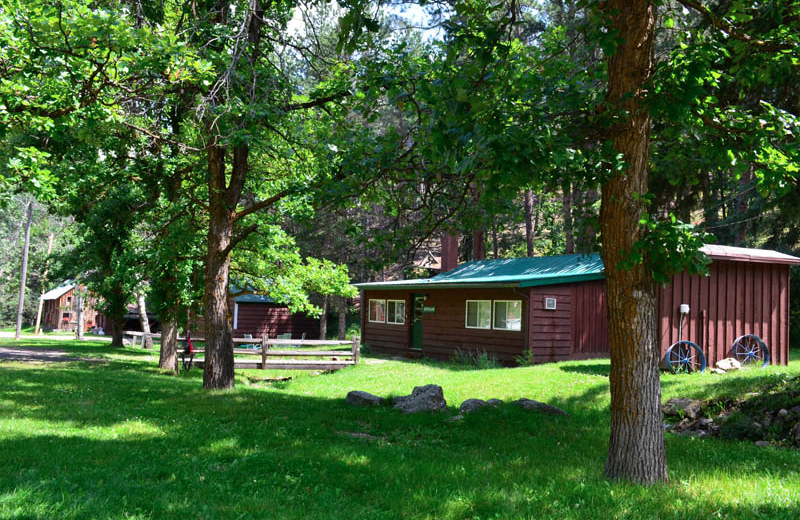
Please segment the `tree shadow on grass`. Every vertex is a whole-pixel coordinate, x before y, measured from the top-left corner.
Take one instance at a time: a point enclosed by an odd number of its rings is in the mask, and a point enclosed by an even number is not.
[[[697,497],[697,491],[681,484],[650,489],[606,482],[602,476],[608,436],[607,407],[587,405],[607,395],[608,384],[599,383],[578,394],[550,401],[572,413],[568,419],[531,413],[510,405],[483,409],[455,423],[447,420],[451,414],[402,414],[387,407],[352,408],[341,400],[248,388],[227,392],[205,392],[199,388],[200,371],[181,378],[138,372],[134,366],[114,363],[102,366],[68,365],[35,369],[4,367],[0,375],[0,422],[10,427],[0,434],[0,508],[19,518],[95,518],[367,518],[705,518],[721,512],[729,518],[796,518],[796,511],[768,502],[750,506],[725,497]],[[740,475],[755,482],[796,485],[800,453],[757,450],[738,444],[675,438],[667,443],[674,482],[721,474]]]
[[[559,369],[565,372],[577,373],[589,375],[609,377],[610,373],[610,360],[605,359],[601,361],[581,362],[581,364],[569,362],[559,364]]]

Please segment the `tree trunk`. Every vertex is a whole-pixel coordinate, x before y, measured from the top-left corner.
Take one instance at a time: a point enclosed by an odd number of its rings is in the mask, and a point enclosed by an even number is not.
[[[114,313],[114,316],[109,316],[112,326],[112,342],[111,346],[114,347],[120,348],[124,346],[123,341],[123,335],[125,323],[123,314]]]
[[[153,349],[153,342],[148,317],[146,311],[146,307],[145,296],[143,292],[137,292],[137,304],[140,324],[143,334],[142,343],[143,349]]]
[[[527,188],[523,193],[523,197],[525,217],[526,248],[526,253],[528,257],[534,256],[534,245],[533,212],[533,191]]]
[[[563,215],[565,238],[565,252],[568,254],[573,254],[575,249],[574,246],[574,229],[572,211],[572,196],[570,183],[568,180],[565,184],[563,192]]]
[[[76,316],[76,339],[82,341],[84,340],[84,318],[85,320],[84,311],[84,297],[81,291],[80,286],[76,285],[75,294]]]
[[[472,260],[481,260],[485,259],[484,234],[484,230],[476,230],[472,232]]]
[[[648,191],[648,168],[651,120],[647,108],[643,106],[641,88],[651,75],[653,66],[653,40],[655,25],[655,4],[646,0],[611,0],[603,6],[617,30],[619,42],[615,53],[609,58],[607,99],[610,105],[627,115],[613,127],[612,140],[615,149],[624,156],[627,166],[625,172],[614,177],[603,185],[600,220],[608,299],[608,310],[611,368],[610,379],[611,401],[611,431],[608,458],[605,469],[607,477],[648,485],[668,480],[661,410],[661,397],[659,375],[659,348],[656,336],[656,310],[655,285],[644,263],[627,270],[618,270],[619,262],[624,259],[641,235],[639,223],[644,207],[637,195]]]
[[[211,146],[208,151],[209,173],[209,231],[207,237],[207,250],[204,282],[205,324],[205,354],[203,387],[207,389],[226,389],[234,387],[234,372],[232,327],[228,305],[228,292],[230,261],[229,247],[233,236],[234,213],[237,201],[231,201],[226,187],[225,150],[218,146]],[[234,169],[246,166],[246,153],[242,158],[240,147],[235,147],[234,152]],[[244,159],[245,165],[237,164]]]
[[[347,315],[347,301],[344,297],[340,298],[340,303],[338,311],[338,334],[337,339],[341,341],[346,340],[347,332],[347,325],[346,321]]]
[[[27,215],[24,238],[24,242],[20,282],[20,286],[18,307],[16,325],[15,340],[19,340],[21,336],[22,318],[24,307],[24,301],[27,278],[27,272],[28,258],[30,239],[30,231],[32,219],[33,207],[32,200],[28,205]]]
[[[748,212],[748,196],[746,192],[753,176],[755,167],[751,164],[749,168],[741,175],[738,181],[738,192],[736,198],[736,208],[737,220],[745,220]],[[733,243],[734,246],[744,247],[747,237],[747,222],[740,222],[734,227],[735,231]]]
[[[319,334],[321,340],[325,340],[327,335],[327,324],[328,302],[329,296],[323,296],[321,308],[322,310],[320,317],[320,323]]]
[[[159,368],[177,374],[178,370],[177,345],[177,320],[173,317],[168,317],[162,323],[161,346],[159,356]]]
[[[42,279],[42,288],[38,306],[35,328],[35,334],[39,336],[41,332],[40,330],[41,318],[43,307],[43,301],[42,297],[46,291],[47,282],[49,271],[50,258],[49,257],[52,251],[52,247],[54,239],[54,233],[50,233],[48,241],[47,257],[44,271]]]

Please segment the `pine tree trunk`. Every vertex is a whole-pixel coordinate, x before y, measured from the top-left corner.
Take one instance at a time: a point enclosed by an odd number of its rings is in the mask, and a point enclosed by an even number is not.
[[[574,246],[574,236],[572,208],[572,195],[570,187],[570,182],[566,182],[563,192],[563,216],[565,236],[566,250],[566,254],[573,254],[575,249]]]
[[[137,295],[137,303],[139,319],[143,335],[142,343],[143,349],[153,349],[153,343],[148,317],[146,311],[146,307],[145,296],[143,292],[139,292]]]
[[[534,234],[533,211],[533,191],[527,188],[523,193],[523,197],[525,217],[526,249],[526,253],[528,257],[534,256]]]
[[[637,195],[648,191],[648,168],[651,122],[649,112],[641,103],[641,87],[651,75],[653,66],[653,41],[655,25],[655,4],[646,0],[611,0],[604,6],[618,31],[619,43],[615,53],[609,59],[608,102],[628,115],[613,128],[612,141],[616,150],[623,154],[628,169],[603,185],[600,221],[608,298],[608,312],[611,364],[610,382],[611,398],[611,432],[608,457],[605,469],[607,477],[648,485],[668,480],[661,410],[661,397],[659,375],[659,347],[656,336],[657,312],[654,282],[644,264],[640,264],[627,271],[618,269],[618,265],[641,235],[639,223],[644,207]]]
[[[340,341],[346,340],[347,330],[347,300],[343,296],[340,300],[340,305],[338,311],[338,334],[337,339]]]
[[[320,325],[319,332],[321,340],[325,340],[327,336],[327,324],[328,302],[328,296],[323,296],[321,308],[322,310],[320,317]]]
[[[234,372],[232,326],[227,302],[230,264],[230,255],[228,250],[233,234],[233,212],[236,206],[228,203],[229,198],[226,188],[225,159],[225,150],[218,146],[211,146],[208,153],[209,171],[209,232],[207,236],[207,251],[204,283],[205,323],[205,353],[203,387],[207,389],[225,389],[234,387]]]
[[[174,317],[166,318],[162,323],[161,346],[159,356],[159,368],[177,374],[178,370],[177,347],[177,322]]]
[[[15,340],[19,340],[21,336],[22,318],[24,307],[24,301],[27,278],[28,257],[30,240],[30,231],[32,219],[33,207],[33,202],[29,202],[27,211],[27,215],[24,238],[23,256],[22,261],[18,307],[16,323]]]

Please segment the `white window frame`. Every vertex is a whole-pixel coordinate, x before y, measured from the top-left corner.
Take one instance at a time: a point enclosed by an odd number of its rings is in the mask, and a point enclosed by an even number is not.
[[[500,330],[514,332],[522,332],[522,318],[523,312],[522,300],[493,300],[492,307],[492,317],[491,324],[493,330]],[[501,328],[495,326],[496,308],[497,303],[520,303],[520,329]],[[508,311],[507,313],[508,306],[506,306],[506,325],[508,322]]]
[[[492,300],[466,300],[465,305],[465,328],[471,329],[490,330],[492,323]],[[470,303],[489,303],[489,322],[487,326],[483,327],[479,325],[477,326],[472,326],[468,325],[468,318],[469,316],[468,307]],[[480,321],[479,315],[479,309],[476,315],[479,324]]]
[[[405,325],[406,304],[406,300],[391,300],[387,299],[386,304],[385,315],[387,324],[401,325]],[[400,317],[400,321],[390,321],[389,310],[389,304],[394,302],[395,306],[395,315],[391,318],[396,320],[397,316],[397,304],[399,303],[403,305],[403,311]]]
[[[233,326],[233,330],[238,329],[238,315],[239,307],[238,303],[235,303],[234,309]]]
[[[386,299],[369,299],[368,304],[368,321],[372,323],[385,323],[386,313]],[[373,320],[371,311],[372,307],[372,302],[377,302],[382,303],[384,311],[383,314],[384,320]]]

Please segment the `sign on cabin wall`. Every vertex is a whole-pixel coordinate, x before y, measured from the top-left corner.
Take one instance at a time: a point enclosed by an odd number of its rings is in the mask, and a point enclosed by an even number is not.
[[[423,313],[429,314],[434,313],[435,313],[436,309],[436,307],[434,306],[424,306],[423,309]]]

